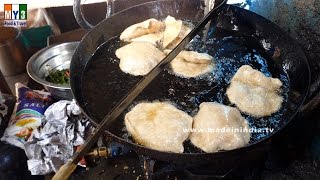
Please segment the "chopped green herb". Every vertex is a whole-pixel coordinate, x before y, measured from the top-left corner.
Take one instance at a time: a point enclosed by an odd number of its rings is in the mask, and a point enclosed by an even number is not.
[[[51,72],[46,78],[46,81],[57,84],[65,85],[66,84],[70,84],[70,73],[69,69],[65,69],[67,70],[59,70]]]

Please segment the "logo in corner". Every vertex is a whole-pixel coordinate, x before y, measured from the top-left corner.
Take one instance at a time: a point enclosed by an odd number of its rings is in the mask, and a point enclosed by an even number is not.
[[[26,27],[27,25],[27,4],[4,4],[4,26],[9,27]]]

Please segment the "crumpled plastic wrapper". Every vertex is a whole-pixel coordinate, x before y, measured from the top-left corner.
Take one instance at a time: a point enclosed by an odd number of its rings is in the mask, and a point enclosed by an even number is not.
[[[28,158],[28,168],[32,175],[42,175],[57,171],[67,160],[70,157],[75,153],[75,147],[83,144],[84,140],[88,133],[91,133],[93,129],[89,121],[81,112],[79,108],[74,101],[70,102],[71,101],[62,100],[50,106],[45,113],[45,121],[43,126],[33,131],[31,136],[25,146],[25,151]]]

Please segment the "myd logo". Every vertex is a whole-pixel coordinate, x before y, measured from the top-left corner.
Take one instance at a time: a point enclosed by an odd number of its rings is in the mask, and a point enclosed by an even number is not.
[[[26,19],[27,21],[27,4],[4,4],[4,26],[25,27],[27,26]]]

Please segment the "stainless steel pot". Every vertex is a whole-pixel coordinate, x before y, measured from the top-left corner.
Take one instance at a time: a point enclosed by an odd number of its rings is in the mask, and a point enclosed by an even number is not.
[[[21,34],[19,29],[11,27],[4,27],[0,26],[0,69],[4,77],[5,76],[10,76],[25,72],[25,66],[27,62],[27,56],[25,48],[19,40]]]
[[[41,50],[32,56],[28,62],[27,67],[27,71],[30,77],[37,82],[41,84],[51,93],[53,97],[59,100],[63,99],[70,100],[73,98],[71,91],[70,85],[61,85],[52,83],[45,80],[45,77],[48,76],[51,71],[69,69],[70,65],[71,59],[77,46],[78,46],[79,42],[70,42],[68,43],[64,43],[50,46]]]

